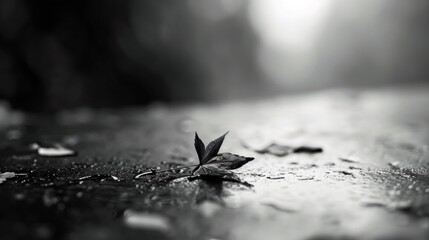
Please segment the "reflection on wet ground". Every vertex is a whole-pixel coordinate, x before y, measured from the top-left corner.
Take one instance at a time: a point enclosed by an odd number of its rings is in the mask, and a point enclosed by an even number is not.
[[[429,113],[426,107],[429,103],[428,88],[410,90],[356,91],[332,91],[246,103],[235,103],[207,106],[167,107],[159,105],[146,108],[111,112],[82,110],[62,113],[55,117],[27,116],[18,123],[2,121],[0,155],[0,232],[3,239],[290,239],[425,239],[429,236],[429,177],[428,173]],[[206,139],[214,138],[229,130],[229,134],[220,151],[255,157],[253,161],[234,171],[243,180],[253,186],[214,180],[192,180],[181,178],[173,181],[153,182],[133,177],[153,169],[159,170],[194,165],[199,161],[193,146],[194,129]],[[40,148],[49,149],[40,154]]]

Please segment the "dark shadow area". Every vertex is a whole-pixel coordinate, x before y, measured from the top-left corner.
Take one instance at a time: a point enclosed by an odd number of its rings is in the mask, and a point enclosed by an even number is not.
[[[0,97],[9,101],[15,107],[27,110],[54,110],[79,107],[114,107],[145,104],[156,101],[176,102],[217,99],[223,97],[247,93],[238,91],[240,86],[257,81],[257,73],[251,49],[255,47],[256,40],[241,13],[217,23],[210,23],[192,13],[187,2],[167,1],[53,1],[45,0],[38,2],[23,0],[14,1],[2,0],[0,4],[1,13],[0,26],[0,56],[1,68]],[[211,69],[215,64],[222,65],[216,69]]]

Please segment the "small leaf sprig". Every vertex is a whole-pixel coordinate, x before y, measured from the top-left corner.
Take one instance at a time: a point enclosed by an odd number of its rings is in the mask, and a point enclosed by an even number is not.
[[[228,132],[216,139],[210,142],[206,147],[205,145],[196,132],[194,144],[199,160],[199,164],[177,168],[162,170],[159,171],[152,169],[148,172],[146,172],[136,175],[135,178],[138,178],[149,175],[160,175],[161,173],[165,174],[157,180],[173,180],[178,178],[187,177],[191,180],[198,179],[215,179],[238,182],[242,183],[239,177],[234,173],[231,170],[239,168],[255,158],[251,157],[245,157],[230,153],[223,153],[219,154],[219,151]],[[191,171],[182,171],[184,170],[193,168]]]

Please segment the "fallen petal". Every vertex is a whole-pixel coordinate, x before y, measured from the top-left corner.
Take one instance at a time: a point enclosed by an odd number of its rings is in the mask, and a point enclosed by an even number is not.
[[[306,146],[302,146],[300,147],[294,148],[293,152],[296,153],[307,153],[311,154],[324,152],[323,151],[323,149],[319,147],[312,147]]]
[[[27,175],[25,174],[17,174],[13,172],[3,172],[5,173],[0,173],[0,184],[7,180],[7,179],[12,178],[13,178],[18,175]]]
[[[48,157],[58,157],[75,156],[76,154],[76,152],[72,150],[59,146],[51,148],[47,148],[41,147],[37,148],[38,155]]]

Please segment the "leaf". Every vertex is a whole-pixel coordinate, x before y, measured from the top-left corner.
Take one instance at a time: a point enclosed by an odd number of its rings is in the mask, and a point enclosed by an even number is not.
[[[39,156],[50,157],[61,157],[76,156],[77,154],[75,151],[68,149],[58,144],[57,144],[52,147],[42,147],[37,144],[35,144],[31,147],[35,149],[36,149]]]
[[[3,172],[5,173],[0,173],[0,183],[4,182],[5,181],[9,178],[12,178],[16,176],[17,175],[13,172]]]
[[[272,143],[267,146],[261,149],[254,149],[246,145],[246,147],[250,148],[256,152],[263,154],[271,154],[276,156],[281,157],[294,153],[298,154],[301,153],[314,154],[323,152],[323,149],[319,147],[304,146],[294,147],[282,145],[276,143]]]
[[[3,172],[5,173],[0,173],[0,184],[6,181],[7,179],[16,177],[17,176],[24,176],[28,175],[24,173],[6,172]]]
[[[224,153],[216,156],[212,158],[208,161],[198,166],[192,171],[193,175],[208,176],[213,176],[237,180],[238,181],[242,181],[234,173],[228,170],[237,169],[255,158],[249,157],[245,157],[229,153]]]
[[[323,152],[323,149],[319,147],[302,146],[294,148],[294,153],[306,153],[310,154],[319,153]]]
[[[196,132],[194,143],[199,159],[199,164],[196,166],[185,166],[174,169],[161,170],[159,171],[151,169],[150,171],[141,173],[135,176],[134,179],[144,178],[150,182],[155,182],[170,181],[179,178],[190,177],[190,180],[196,178],[205,180],[210,179],[238,182],[246,185],[247,183],[242,182],[238,176],[229,170],[236,169],[253,160],[255,158],[240,156],[235,154],[227,153],[218,154],[225,137],[228,133],[228,132],[213,141],[205,148],[204,144]]]
[[[293,152],[293,148],[288,146],[285,146],[274,143],[273,143],[261,150],[257,150],[256,152],[264,154],[267,153],[269,153],[276,156],[281,157],[285,156]]]
[[[227,153],[222,153],[212,158],[208,161],[206,163],[202,164],[202,167],[213,166],[214,166],[218,168],[230,170],[239,168],[250,161],[254,160],[254,158],[252,157],[248,157],[240,156],[235,154]]]
[[[228,133],[227,131],[225,134],[218,138],[208,144],[205,150],[205,154],[203,160],[199,162],[201,163],[199,164],[203,164],[208,161],[212,158],[217,155],[223,142],[225,137]]]
[[[195,148],[197,152],[200,164],[201,164],[203,159],[205,155],[205,146],[201,139],[199,137],[196,131],[195,133],[195,140],[194,142]]]
[[[239,180],[238,176],[236,176],[236,174],[231,171],[224,169],[218,167],[214,165],[209,165],[207,166],[197,166],[199,167],[195,168],[194,175],[204,176],[209,176],[226,177],[235,179]]]

